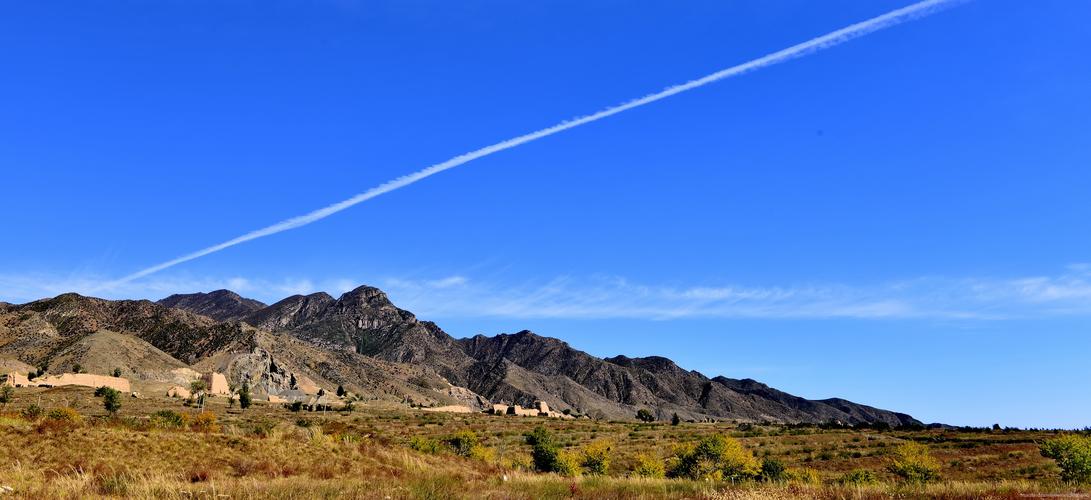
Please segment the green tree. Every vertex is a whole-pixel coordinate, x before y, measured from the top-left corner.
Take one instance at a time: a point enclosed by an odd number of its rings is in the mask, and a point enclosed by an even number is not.
[[[655,416],[649,410],[645,409],[641,409],[637,412],[636,417],[637,419],[644,422],[652,422],[656,420]]]
[[[194,380],[190,385],[191,399],[196,401],[199,407],[203,407],[204,397],[203,391],[207,388],[203,380]]]
[[[116,415],[121,406],[121,395],[120,391],[108,387],[104,387],[102,393],[104,408],[112,415]]]
[[[293,389],[297,389],[297,380],[293,372],[291,375],[290,373],[290,388]]]
[[[681,419],[677,413],[672,414],[671,424],[672,426],[676,426],[680,424],[681,423]]]
[[[532,460],[536,469],[541,472],[557,472],[561,469],[566,467],[566,464],[562,463],[559,447],[551,433],[543,427],[538,426],[530,433],[525,436],[527,442],[532,448]]]
[[[121,377],[122,373],[122,372],[121,368],[117,367],[119,368],[115,368],[112,373],[114,377]]]
[[[346,393],[345,389],[344,389],[343,385],[338,385],[336,392],[337,397],[344,397]]]
[[[1079,483],[1091,483],[1091,436],[1082,436],[1074,434],[1066,434],[1040,443],[1039,448],[1042,455],[1055,461],[1062,471],[1061,476],[1064,481]]]
[[[241,387],[238,392],[240,408],[245,409],[250,408],[252,401],[250,387],[248,381],[244,381]]]
[[[3,404],[6,409],[7,404],[11,402],[14,394],[14,390],[13,387],[5,385],[6,386],[0,387],[0,404]]]
[[[667,476],[698,480],[723,480],[740,481],[757,477],[761,469],[759,462],[739,441],[719,434],[704,438],[695,444],[681,447],[676,453]]]
[[[82,368],[81,364],[77,363],[75,363],[72,368],[74,374],[75,373],[81,373],[83,369]]]

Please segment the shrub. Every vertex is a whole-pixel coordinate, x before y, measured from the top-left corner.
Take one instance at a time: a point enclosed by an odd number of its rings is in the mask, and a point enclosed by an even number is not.
[[[438,441],[434,439],[421,436],[414,436],[410,438],[409,445],[410,448],[422,453],[437,454],[442,450],[442,444]]]
[[[219,432],[220,426],[218,425],[216,415],[209,411],[204,411],[193,418],[191,425],[192,429],[199,432]]]
[[[580,464],[584,472],[593,475],[606,475],[609,470],[611,446],[608,441],[601,440],[594,441],[584,446],[581,451]]]
[[[251,406],[252,402],[249,383],[245,380],[238,392],[240,408],[245,409],[249,408]]]
[[[343,385],[338,385],[336,392],[337,397],[344,397],[346,393],[345,389],[344,389]]]
[[[150,418],[150,423],[154,426],[164,428],[180,428],[186,426],[188,422],[188,415],[183,414],[170,410],[161,410],[152,414]]]
[[[552,472],[554,472],[562,476],[569,477],[575,477],[580,475],[580,458],[575,454],[564,451],[559,451],[556,455]]]
[[[788,471],[785,475],[788,480],[800,483],[817,485],[821,483],[821,478],[816,470],[807,468],[803,469],[795,469]]]
[[[764,458],[761,464],[759,476],[763,481],[774,482],[778,482],[787,479],[786,468],[780,461],[772,458]]]
[[[878,479],[872,471],[866,470],[854,470],[844,474],[838,479],[838,483],[846,485],[858,485],[873,484],[879,481]]]
[[[75,409],[68,407],[52,408],[46,415],[47,420],[72,423],[80,423],[82,420],[82,416]]]
[[[676,426],[680,424],[681,420],[680,416],[676,413],[672,414],[671,423],[672,426]]]
[[[1067,434],[1045,441],[1038,446],[1043,456],[1054,460],[1061,469],[1061,476],[1064,481],[1083,483],[1091,483],[1091,436],[1081,436],[1073,434]]]
[[[465,457],[469,457],[474,448],[480,447],[480,441],[478,436],[472,430],[464,430],[456,433],[444,439],[444,443],[450,447],[456,455]]]
[[[13,387],[4,385],[6,386],[0,387],[0,404],[6,405],[11,402],[14,394],[14,390]]]
[[[302,410],[303,405],[301,401],[296,401],[289,404],[285,404],[285,406],[289,411],[294,412],[298,412]]]
[[[914,442],[906,442],[894,450],[892,460],[888,467],[891,472],[908,482],[923,483],[939,479],[939,463],[930,455],[928,447],[922,444]]]
[[[27,407],[21,412],[23,418],[30,421],[34,421],[41,417],[44,411],[42,407],[36,404],[32,404]]]
[[[637,419],[644,422],[652,422],[656,420],[655,415],[650,412],[649,410],[645,409],[641,409],[637,412],[636,417]]]
[[[760,465],[752,453],[737,440],[719,435],[704,438],[697,443],[680,447],[672,460],[673,464],[667,476],[697,480],[725,480],[738,481],[757,477],[760,471]]]
[[[117,413],[121,406],[121,393],[114,389],[106,387],[102,387],[103,406],[112,415]]]
[[[645,454],[641,454],[636,457],[636,462],[631,474],[632,476],[650,478],[661,478],[665,477],[665,469],[663,461],[650,455]]]
[[[112,373],[113,377],[121,377],[122,373],[122,372],[121,368],[115,368]]]
[[[579,469],[579,462],[574,455],[562,452],[551,433],[544,428],[539,426],[526,436],[526,443],[532,446],[532,459],[536,470],[543,472],[553,472],[568,476],[578,475]]]

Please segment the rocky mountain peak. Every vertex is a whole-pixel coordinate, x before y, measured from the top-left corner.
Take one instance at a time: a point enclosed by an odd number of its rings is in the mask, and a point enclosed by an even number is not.
[[[236,321],[267,306],[263,303],[253,299],[245,298],[230,290],[221,289],[206,293],[178,294],[172,295],[157,302],[161,305],[172,308],[179,309],[209,317],[218,321]]]

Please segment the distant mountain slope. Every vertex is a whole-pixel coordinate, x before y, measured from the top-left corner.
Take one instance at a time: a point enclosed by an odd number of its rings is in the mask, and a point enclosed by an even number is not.
[[[266,304],[256,300],[242,297],[236,293],[228,290],[217,290],[209,293],[175,294],[156,302],[167,307],[181,309],[212,318],[220,322],[238,320],[256,311],[266,308]]]

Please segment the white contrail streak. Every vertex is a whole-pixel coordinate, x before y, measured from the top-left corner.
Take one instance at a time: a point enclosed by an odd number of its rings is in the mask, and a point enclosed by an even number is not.
[[[929,15],[943,8],[966,0],[925,0],[849,26],[767,55],[655,93],[588,115],[562,122],[553,126],[503,141],[447,160],[424,169],[392,180],[345,200],[300,216],[294,217],[215,245],[139,271],[112,282],[103,284],[99,289],[113,287],[228,248],[245,242],[307,225],[381,195],[412,184],[436,174],[480,158],[596,121],[712,83],[816,52],[895,25]]]

